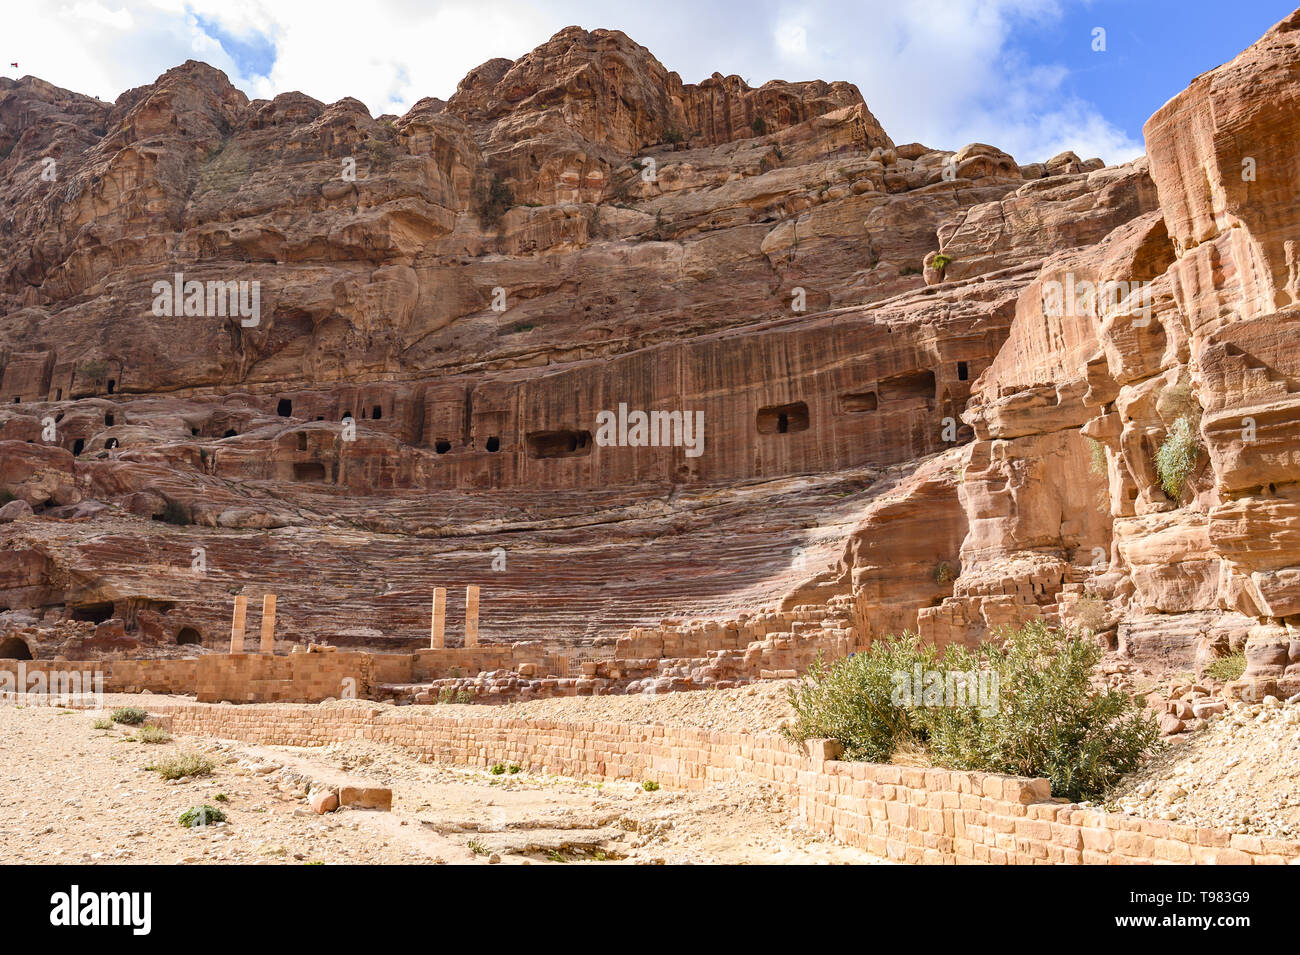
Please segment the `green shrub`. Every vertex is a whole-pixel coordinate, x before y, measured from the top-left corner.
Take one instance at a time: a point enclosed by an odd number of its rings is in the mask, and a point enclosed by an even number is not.
[[[99,718],[93,721],[93,728],[97,730],[109,730],[113,728],[114,724],[111,719]]]
[[[931,268],[941,272],[945,270],[948,265],[953,261],[952,257],[944,254],[940,254],[933,257],[930,262]]]
[[[522,767],[518,764],[511,763],[508,768],[508,772],[513,775],[522,772]]]
[[[887,762],[901,742],[918,738],[924,732],[914,723],[912,710],[892,703],[897,673],[909,673],[917,663],[925,670],[936,666],[936,651],[932,645],[922,645],[914,633],[875,641],[869,649],[828,665],[819,657],[809,669],[804,679],[787,693],[796,719],[782,731],[787,737],[799,742],[811,738],[834,738],[843,745],[846,759]]]
[[[114,723],[130,725],[139,725],[149,716],[146,710],[136,707],[124,707],[115,709],[111,712],[111,718]]]
[[[1162,488],[1172,501],[1177,502],[1181,497],[1187,479],[1194,471],[1201,450],[1190,415],[1182,415],[1171,425],[1155,457],[1155,467]]]
[[[1089,438],[1090,464],[1090,470],[1095,474],[1102,477],[1108,478],[1108,464],[1105,446],[1095,439]]]
[[[1230,682],[1240,679],[1244,673],[1247,665],[1247,661],[1244,652],[1239,652],[1216,658],[1204,668],[1204,673],[1211,678],[1225,682]]]
[[[678,128],[673,127],[668,129],[664,134],[663,141],[669,144],[676,145],[685,142],[685,136]]]
[[[647,780],[642,783],[642,787],[644,791],[651,792],[656,791],[660,789],[660,784],[654,781]]]
[[[941,561],[936,565],[934,573],[935,582],[942,585],[954,579],[957,575],[954,571],[950,563],[946,561]]]
[[[223,811],[205,804],[201,806],[192,807],[183,812],[179,818],[179,824],[186,828],[204,827],[213,823],[226,821],[227,817]]]
[[[506,771],[506,766],[502,763],[496,763],[489,770],[492,775],[503,775]]]
[[[212,761],[203,755],[188,752],[177,754],[163,759],[145,768],[151,771],[157,772],[163,779],[174,780],[190,777],[205,776],[210,775],[215,767]]]
[[[1091,638],[1080,634],[1065,634],[1034,621],[1019,630],[1003,630],[976,651],[951,646],[941,661],[932,647],[923,647],[913,634],[877,641],[869,650],[826,666],[819,660],[789,698],[797,716],[785,735],[799,741],[815,737],[832,737],[843,745],[845,758],[885,762],[901,750],[912,751],[921,744],[933,765],[1050,779],[1053,794],[1074,799],[1098,796],[1136,766],[1158,741],[1158,726],[1131,696],[1112,689],[1096,690],[1089,679],[1103,651]],[[967,686],[966,698],[935,705],[894,695],[899,674],[906,680],[919,664],[920,671],[939,674],[938,686]],[[992,702],[971,691],[970,676],[985,680],[999,690]]]
[[[159,727],[153,726],[144,726],[139,731],[136,738],[139,742],[149,744],[158,744],[167,742],[171,740],[170,734],[165,730]]]
[[[951,706],[925,708],[923,718],[930,753],[936,764],[955,769],[976,770],[1050,779],[1053,794],[1076,800],[1100,795],[1138,765],[1160,737],[1157,723],[1130,695],[1111,688],[1099,690],[1091,685],[1092,671],[1101,658],[1102,648],[1087,635],[1057,631],[1036,620],[1017,630],[1001,630],[998,641],[983,644],[976,653],[957,646],[946,655],[945,664],[959,671],[987,669],[996,674],[999,694],[997,707]]]
[[[752,130],[756,136],[764,136],[767,132],[767,125],[765,119],[761,116],[756,116],[751,125]]]
[[[479,839],[471,839],[467,842],[467,846],[474,855],[483,855],[488,854],[488,849]]]
[[[455,702],[463,704],[469,704],[473,702],[474,698],[473,692],[466,690],[461,690],[456,693]]]

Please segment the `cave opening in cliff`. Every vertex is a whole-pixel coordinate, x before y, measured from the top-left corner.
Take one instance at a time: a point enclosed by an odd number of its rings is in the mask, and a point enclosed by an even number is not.
[[[371,416],[373,420],[380,420],[382,417],[382,406],[376,404],[373,408]]]
[[[782,434],[798,432],[809,429],[810,419],[808,407],[803,401],[790,404],[760,408],[757,414],[757,429],[760,434]]]
[[[451,444],[450,441],[444,440],[439,440],[435,442],[434,449],[437,454],[445,454],[449,452],[451,448]]]
[[[590,431],[565,430],[533,432],[526,435],[530,456],[534,458],[557,458],[590,455],[592,445],[592,435]]]
[[[19,637],[8,637],[0,641],[0,659],[32,660],[33,656],[27,644]]]
[[[876,411],[878,407],[878,398],[875,392],[843,394],[840,398],[840,408],[843,413],[862,413]]]
[[[90,622],[97,624],[102,623],[113,617],[114,611],[114,606],[112,602],[100,602],[71,607],[71,620]]]
[[[936,379],[933,371],[915,371],[880,380],[878,384],[878,393],[881,400],[893,400],[923,398],[934,399],[936,391]]]
[[[498,436],[490,436],[486,442],[486,450],[493,453],[498,452],[500,448],[500,441]]]
[[[74,441],[72,452],[75,456],[80,455],[84,449],[85,442],[84,439],[79,438]]]
[[[285,398],[280,398],[277,404],[277,415],[281,417],[292,417],[292,400]]]
[[[107,393],[112,394],[115,392],[116,386],[116,381],[113,379],[109,379],[107,382]]]
[[[234,429],[229,429],[224,433],[223,437],[230,437],[237,436],[238,432]]]
[[[110,437],[106,440],[105,445],[105,449],[109,450],[117,448],[119,444],[118,439]]]
[[[295,480],[304,482],[317,481],[325,481],[326,475],[324,465],[318,462],[294,463],[293,470]]]
[[[202,643],[202,639],[199,631],[194,628],[189,626],[185,626],[178,631],[176,637],[176,645],[198,645]]]
[[[965,381],[969,380],[969,370],[968,363],[964,361],[959,361],[957,364],[957,376],[959,381]]]
[[[115,416],[111,414],[106,414],[104,420],[105,426],[112,427],[115,423]]]

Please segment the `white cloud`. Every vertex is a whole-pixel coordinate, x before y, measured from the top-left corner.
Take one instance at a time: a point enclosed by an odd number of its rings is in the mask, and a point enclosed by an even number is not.
[[[1042,160],[1065,148],[1116,163],[1143,150],[1088,102],[1062,95],[1068,73],[1060,65],[1026,61],[1013,47],[1017,28],[1060,22],[1064,0],[749,0],[717,5],[677,0],[612,5],[584,0],[350,0],[333,4],[303,0],[48,0],[6,7],[4,61],[19,60],[19,74],[34,74],[62,86],[110,99],[191,57],[209,61],[253,98],[297,89],[328,103],[348,95],[362,100],[373,113],[402,112],[423,96],[449,97],[467,71],[493,56],[517,58],[569,24],[622,29],[692,83],[714,72],[738,73],[756,85],[772,78],[846,80],[856,83],[892,138],[952,149],[979,140],[1004,148],[1022,162]],[[267,38],[275,44],[276,59],[266,76],[245,75],[214,33],[244,39]]]

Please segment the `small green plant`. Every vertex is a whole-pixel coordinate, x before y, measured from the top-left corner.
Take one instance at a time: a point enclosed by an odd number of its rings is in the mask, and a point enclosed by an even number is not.
[[[1239,652],[1216,658],[1204,668],[1204,673],[1209,677],[1226,683],[1240,679],[1244,673],[1247,665],[1247,660],[1244,652]]]
[[[944,254],[940,254],[933,257],[930,262],[930,267],[938,271],[943,272],[949,264],[953,261],[952,257]]]
[[[649,792],[653,792],[660,789],[660,784],[654,781],[647,780],[642,783],[643,790]]]
[[[112,720],[105,718],[99,718],[94,720],[93,724],[93,728],[97,730],[110,730],[113,728],[114,724]]]
[[[506,766],[502,763],[496,763],[489,770],[492,775],[503,775],[506,771]]]
[[[153,726],[144,726],[138,732],[136,737],[137,741],[147,744],[159,744],[169,742],[171,738],[170,734],[165,730],[159,727]]]
[[[508,772],[513,775],[520,773],[522,769],[521,765],[515,763],[511,763],[508,768]]]
[[[488,854],[488,849],[479,839],[471,839],[467,842],[467,846],[474,855],[484,855]]]
[[[1071,616],[1078,626],[1095,633],[1101,629],[1107,618],[1107,604],[1096,594],[1088,590],[1073,603]]]
[[[228,802],[229,798],[226,794],[222,793],[218,793],[213,797],[215,801],[223,803]]]
[[[1179,502],[1189,476],[1194,472],[1200,452],[1200,447],[1190,416],[1184,414],[1171,425],[1155,456],[1155,468],[1162,488],[1171,500]]]
[[[1105,446],[1095,439],[1089,437],[1090,469],[1094,474],[1104,478],[1108,478],[1108,464]]]
[[[204,755],[190,752],[185,752],[161,759],[145,768],[157,772],[164,780],[176,780],[185,778],[211,775],[215,767],[214,763]]]
[[[439,690],[437,701],[439,703],[451,703],[455,701],[456,692],[454,688],[450,687],[444,687]]]
[[[111,716],[112,722],[128,725],[141,725],[148,716],[148,711],[137,707],[123,707],[112,710]]]
[[[934,572],[934,578],[937,584],[944,584],[954,579],[957,575],[948,561],[940,561],[936,566]]]
[[[462,704],[469,704],[473,702],[474,698],[474,694],[468,690],[461,690],[456,693],[455,702]]]
[[[205,804],[201,806],[192,807],[183,812],[179,818],[179,824],[187,828],[204,827],[214,823],[226,821],[227,817],[223,811],[217,808]]]
[[[681,144],[685,141],[685,137],[681,130],[671,127],[664,132],[663,141],[668,144],[673,145]]]
[[[552,862],[559,863],[566,863],[569,861],[559,850],[553,849],[547,852],[547,859]]]
[[[764,136],[767,132],[767,123],[763,116],[756,116],[751,123],[751,128],[756,136]]]

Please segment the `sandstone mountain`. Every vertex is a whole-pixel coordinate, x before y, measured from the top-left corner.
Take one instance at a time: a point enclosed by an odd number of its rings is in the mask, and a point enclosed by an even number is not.
[[[518,61],[492,60],[469,73],[449,100],[423,99],[405,115],[372,117],[356,99],[324,104],[297,92],[251,102],[211,66],[190,61],[109,104],[32,78],[0,81],[0,486],[0,655],[164,655],[225,646],[232,594],[280,594],[281,638],[396,650],[426,641],[430,588],[481,585],[486,639],[588,643],[675,615],[714,616],[781,604],[851,606],[861,639],[911,628],[940,643],[977,641],[998,625],[1036,618],[1092,626],[1124,654],[1179,667],[1246,645],[1251,686],[1289,694],[1300,690],[1300,471],[1293,457],[1300,416],[1296,248],[1300,164],[1290,147],[1300,122],[1296,13],[1231,63],[1199,77],[1147,123],[1147,158],[1116,168],[1069,153],[1026,166],[989,144],[951,150],[893,143],[850,83],[772,81],[754,90],[735,75],[688,85],[620,31],[567,28]],[[703,413],[703,446],[609,446],[595,440],[597,415],[619,409]],[[257,314],[159,308],[157,284],[176,281],[257,290]],[[1156,459],[1180,440],[1190,473],[1163,487]]]

